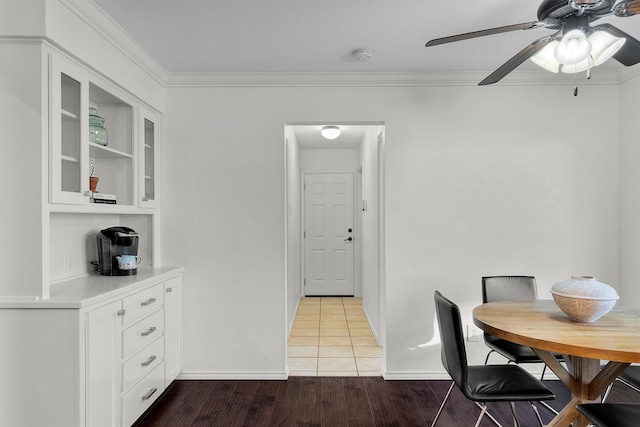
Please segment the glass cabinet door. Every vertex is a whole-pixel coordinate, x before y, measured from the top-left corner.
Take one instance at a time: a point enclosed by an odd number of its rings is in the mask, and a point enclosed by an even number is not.
[[[51,72],[50,91],[51,130],[50,141],[51,147],[49,159],[50,163],[49,191],[51,203],[84,204],[90,202],[87,192],[89,187],[88,172],[88,153],[82,137],[88,133],[88,122],[84,113],[87,109],[88,82],[82,70],[77,66],[60,58],[50,57]]]
[[[158,165],[159,161],[158,156],[158,115],[141,108],[141,121],[140,125],[142,134],[141,138],[142,146],[140,156],[141,160],[140,165],[141,174],[140,179],[140,206],[148,208],[158,208],[157,188],[158,182]]]

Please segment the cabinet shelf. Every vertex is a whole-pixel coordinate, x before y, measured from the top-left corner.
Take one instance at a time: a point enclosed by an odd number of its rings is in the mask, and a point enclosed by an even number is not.
[[[62,109],[61,110],[61,115],[63,119],[70,120],[79,120],[79,119],[78,115],[72,112]]]
[[[66,155],[61,155],[61,160],[73,163],[79,163],[79,159],[76,157],[74,157]]]
[[[92,142],[89,142],[92,157],[103,158],[125,158],[132,159],[133,155],[125,152]]]
[[[88,203],[84,205],[58,204],[49,204],[49,213],[90,214],[137,215],[149,215],[149,210],[141,210],[134,206],[122,204],[104,204]]]

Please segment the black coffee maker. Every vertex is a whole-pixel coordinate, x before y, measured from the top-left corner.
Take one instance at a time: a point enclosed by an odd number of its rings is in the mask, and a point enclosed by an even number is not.
[[[104,229],[97,233],[97,244],[98,260],[96,269],[101,275],[112,276],[120,276],[133,275],[137,274],[137,264],[140,260],[137,256],[138,246],[138,234],[130,228],[121,226],[117,226]]]

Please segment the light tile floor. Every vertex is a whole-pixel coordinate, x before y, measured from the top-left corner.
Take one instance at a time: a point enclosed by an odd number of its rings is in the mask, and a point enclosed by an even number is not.
[[[301,300],[288,341],[288,362],[291,376],[381,376],[382,350],[378,345],[370,329],[362,308],[361,298],[345,297],[308,297]]]

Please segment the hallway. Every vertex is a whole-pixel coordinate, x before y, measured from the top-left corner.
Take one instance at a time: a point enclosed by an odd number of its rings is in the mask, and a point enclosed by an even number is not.
[[[345,297],[308,297],[301,299],[288,342],[288,363],[291,376],[381,376],[382,350],[378,345],[370,329],[362,308],[361,298]]]

